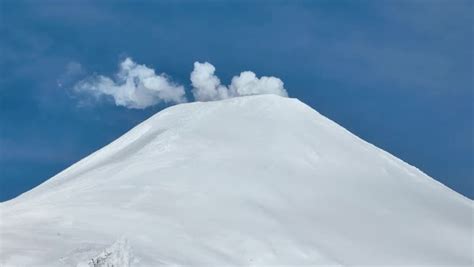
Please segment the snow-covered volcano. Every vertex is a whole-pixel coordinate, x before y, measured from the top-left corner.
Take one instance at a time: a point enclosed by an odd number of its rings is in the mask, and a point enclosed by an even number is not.
[[[70,167],[36,188],[12,200],[0,204],[0,266],[99,266],[112,262],[118,266],[157,266],[162,264],[176,266],[351,265],[473,265],[473,202],[442,185],[415,168],[357,137],[296,99],[266,95],[236,98],[213,102],[183,104],[171,107],[153,116],[110,144]]]

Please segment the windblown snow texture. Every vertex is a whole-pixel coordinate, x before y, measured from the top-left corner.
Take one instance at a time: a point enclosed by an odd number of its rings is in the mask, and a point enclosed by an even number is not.
[[[184,104],[171,107],[153,116],[110,144],[70,167],[36,188],[12,200],[0,204],[0,266],[81,266],[107,264],[122,264],[126,266],[152,266],[165,265],[184,266],[341,265],[424,265],[471,266],[473,262],[473,202],[442,185],[420,171],[380,149],[360,139],[299,101],[272,95],[230,98],[222,101]]]

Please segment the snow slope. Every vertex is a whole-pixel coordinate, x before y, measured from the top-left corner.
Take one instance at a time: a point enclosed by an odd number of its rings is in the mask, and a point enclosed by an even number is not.
[[[184,104],[171,107],[153,116],[110,144],[70,167],[36,188],[12,200],[0,204],[0,266],[138,266],[156,266],[160,264],[178,266],[231,266],[364,265],[418,265],[473,266],[473,202],[437,182],[420,171],[378,148],[360,139],[298,100],[269,95],[261,95],[213,102]]]

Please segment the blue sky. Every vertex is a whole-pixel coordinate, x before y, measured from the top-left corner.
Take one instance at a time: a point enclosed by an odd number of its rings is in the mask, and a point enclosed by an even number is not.
[[[119,62],[127,57],[167,74],[190,91],[189,75],[195,61],[209,61],[217,68],[216,72],[224,84],[228,84],[233,76],[245,70],[251,70],[258,75],[276,76],[283,80],[290,96],[298,98],[362,138],[388,151],[469,198],[474,198],[473,53],[473,1],[467,1],[258,1],[209,1],[205,2],[173,1],[79,1],[6,1],[0,3],[0,155],[0,200],[9,199],[35,186],[118,137],[138,123],[166,106],[162,104],[141,110],[118,107],[110,100],[86,102],[68,88],[83,75],[99,74],[114,75]]]

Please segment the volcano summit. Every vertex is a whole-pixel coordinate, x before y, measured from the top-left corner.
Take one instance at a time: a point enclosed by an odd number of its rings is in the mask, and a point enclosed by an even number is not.
[[[182,104],[165,109],[137,126],[115,141],[61,172],[36,188],[0,205],[0,266],[119,266],[207,266],[330,265],[335,266],[358,265],[442,265],[457,266],[473,264],[473,202],[439,183],[422,172],[388,153],[362,140],[298,100],[271,95],[235,97],[220,101]]]

